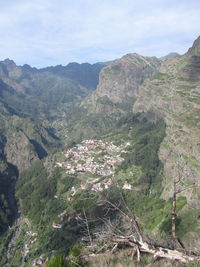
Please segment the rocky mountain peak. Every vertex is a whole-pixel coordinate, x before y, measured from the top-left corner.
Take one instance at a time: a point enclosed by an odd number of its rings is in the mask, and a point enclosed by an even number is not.
[[[3,71],[2,73],[1,71],[1,74],[4,73],[4,75],[12,79],[19,79],[17,78],[21,77],[22,73],[21,68],[16,65],[14,61],[7,58],[7,59],[3,60],[5,61],[0,62],[0,66]]]
[[[160,65],[160,61],[155,57],[145,57],[135,53],[131,53],[126,55],[121,58],[114,61],[103,69],[100,74],[100,78],[99,83],[95,92],[91,95],[90,99],[88,99],[83,103],[87,105],[85,106],[90,106],[90,110],[94,111],[98,113],[104,112],[111,113],[124,109],[128,108],[127,102],[129,102],[131,107],[134,101],[138,94],[139,86],[143,83],[145,79],[150,77],[156,73]]]
[[[8,67],[16,67],[16,65],[14,61],[9,59],[8,57],[7,59],[6,59],[3,61],[1,62]]]
[[[189,54],[196,55],[200,55],[200,35],[194,42],[191,48],[190,47],[187,53]]]
[[[23,70],[23,71],[28,72],[36,72],[37,70],[37,68],[33,67],[29,66],[31,65],[25,64],[21,67]]]

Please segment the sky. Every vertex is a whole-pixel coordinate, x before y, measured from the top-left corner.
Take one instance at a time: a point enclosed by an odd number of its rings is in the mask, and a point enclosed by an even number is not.
[[[60,64],[66,65],[70,62],[88,63],[103,62],[116,59],[128,53],[138,53],[145,56],[155,56],[160,57],[172,52],[185,53],[195,40],[200,34],[200,0],[80,0],[0,0],[0,60],[7,58],[14,60],[19,65],[28,64],[38,68]]]

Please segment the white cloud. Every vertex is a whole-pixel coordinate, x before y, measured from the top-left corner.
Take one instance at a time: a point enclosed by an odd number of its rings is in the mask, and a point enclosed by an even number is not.
[[[199,34],[200,23],[199,19],[200,9],[200,5],[199,1],[193,0],[188,1],[184,0],[180,1],[162,0],[147,0],[144,2],[137,0],[100,0],[78,0],[74,1],[68,0],[62,0],[58,1],[54,0],[34,0],[30,1],[24,0],[8,0],[1,4],[0,17],[0,58],[3,59],[8,57],[13,59],[19,64],[27,63],[37,66],[43,66],[57,64],[66,64],[70,61],[76,61],[80,62],[91,61],[91,62],[109,60],[129,52],[137,52],[146,55],[155,55],[160,56],[172,51],[183,53],[186,49]]]

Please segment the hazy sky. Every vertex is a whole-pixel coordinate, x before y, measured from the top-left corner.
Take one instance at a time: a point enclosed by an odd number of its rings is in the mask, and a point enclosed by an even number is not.
[[[33,66],[40,67],[60,64],[65,65],[70,62],[91,62],[106,61],[121,57],[122,55],[133,52],[148,56],[163,56],[172,51],[183,53],[191,46],[193,42],[200,34],[200,0],[86,0],[0,0],[0,60],[7,58],[13,59],[18,64],[22,65],[27,63]]]

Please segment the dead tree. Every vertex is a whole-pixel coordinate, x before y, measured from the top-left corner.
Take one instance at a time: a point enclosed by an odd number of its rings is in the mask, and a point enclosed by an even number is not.
[[[90,232],[88,220],[85,212],[85,210],[83,207],[83,214],[85,219],[84,222],[86,226],[89,239],[91,246],[92,244],[92,240]]]
[[[177,202],[177,197],[178,191],[177,186],[178,186],[180,182],[180,177],[177,181],[175,180],[173,184],[173,191],[172,208],[171,218],[172,226],[171,228],[173,243],[175,247],[176,241],[177,243],[176,229],[177,213],[177,207],[176,209],[177,205],[176,206]]]
[[[92,239],[89,227],[89,221],[83,208],[83,212],[84,218],[82,221],[85,228],[89,237],[90,247],[94,247],[95,241],[104,241],[102,247],[95,253],[101,252],[106,249],[110,249],[112,253],[116,253],[117,249],[123,247],[131,247],[131,255],[135,257],[136,256],[138,262],[140,261],[141,253],[148,253],[152,255],[154,260],[161,258],[170,259],[168,260],[174,261],[176,260],[182,263],[186,264],[195,262],[200,261],[200,256],[192,256],[188,255],[186,251],[181,251],[173,249],[159,245],[156,241],[148,239],[141,227],[138,219],[135,215],[129,208],[123,196],[123,192],[119,192],[119,196],[116,203],[114,203],[104,194],[100,193],[99,199],[96,204],[106,210],[105,217],[99,218],[94,218],[101,220],[103,223],[108,225],[108,231],[101,231],[97,233],[92,232],[92,236],[97,238],[92,240]],[[173,189],[172,212],[172,237],[175,244],[177,241],[176,229],[177,211],[177,195],[185,190],[187,190],[192,187],[184,187],[181,183],[183,179],[182,172],[180,172],[185,170],[185,166],[182,171],[180,167],[178,170],[178,174],[173,182]],[[118,213],[128,226],[129,231],[124,231],[115,225],[109,218],[110,211],[113,215],[113,211]],[[120,221],[119,224],[120,227]]]
[[[173,192],[172,203],[171,222],[171,229],[172,239],[174,247],[176,247],[177,242],[180,246],[184,248],[184,247],[182,243],[177,237],[176,229],[177,219],[177,195],[187,190],[188,190],[198,186],[194,185],[190,186],[184,186],[184,175],[190,176],[189,175],[189,173],[192,171],[188,172],[187,166],[181,158],[177,164],[177,175],[174,179],[173,184]]]
[[[182,263],[186,264],[195,262],[200,261],[200,256],[192,256],[188,255],[185,251],[183,252],[173,249],[166,248],[161,246],[154,241],[146,237],[140,226],[139,221],[129,208],[125,201],[124,197],[122,191],[119,195],[120,200],[118,204],[113,203],[104,197],[100,202],[99,205],[105,205],[108,209],[112,208],[117,211],[124,218],[126,218],[130,226],[131,232],[129,235],[125,233],[118,231],[116,225],[112,225],[112,223],[109,219],[109,229],[113,230],[108,232],[99,233],[99,237],[107,243],[109,243],[109,247],[111,248],[111,252],[115,253],[118,248],[125,246],[131,248],[131,255],[137,257],[137,261],[139,262],[141,253],[148,253],[153,255],[153,259],[156,260],[160,258],[165,258],[174,261],[176,260]],[[174,180],[172,213],[172,237],[175,243],[177,240],[176,231],[177,209],[176,205],[177,203],[177,195],[185,190],[190,189],[187,187],[183,187],[181,184],[182,178],[180,169],[177,179]]]
[[[155,244],[150,243],[144,239],[143,238],[143,234],[138,236],[138,232],[134,231],[129,235],[127,236],[128,235],[119,234],[117,230],[115,232],[116,226],[112,226],[111,222],[109,221],[110,226],[113,230],[112,234],[104,232],[101,236],[101,239],[110,244],[114,244],[112,246],[111,252],[114,253],[116,252],[117,248],[125,246],[131,248],[131,253],[132,257],[136,256],[138,262],[140,261],[141,253],[148,253],[152,255],[153,255],[153,257],[154,261],[160,258],[163,258],[168,259],[174,261],[176,260],[182,263],[186,263],[186,264],[195,262],[200,261],[200,257],[187,255],[185,252],[181,252],[177,250],[173,249],[166,248]],[[130,217],[114,204],[110,202],[108,202],[109,204],[113,206],[118,210],[121,215],[126,217],[130,223],[134,222],[134,224],[139,226],[139,224],[135,219]],[[139,233],[142,230],[138,229]]]

